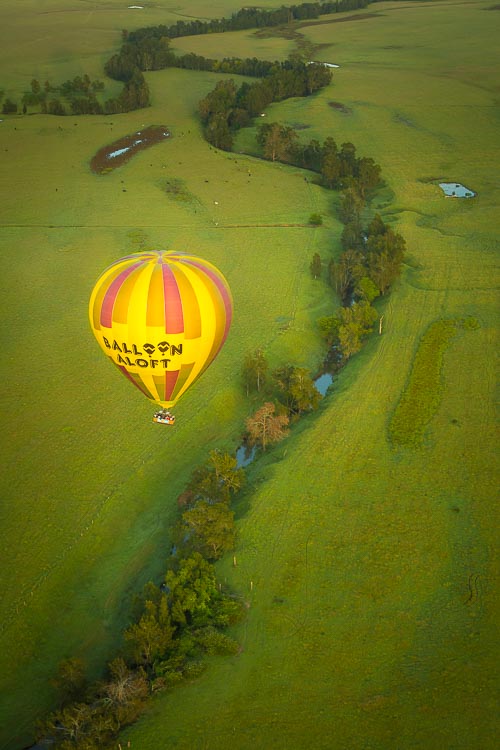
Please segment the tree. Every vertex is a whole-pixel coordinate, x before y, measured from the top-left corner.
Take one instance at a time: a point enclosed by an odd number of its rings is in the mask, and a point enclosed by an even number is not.
[[[342,223],[347,224],[354,222],[359,223],[361,211],[363,210],[364,205],[364,201],[358,190],[352,187],[346,189],[343,193],[339,210],[339,217]]]
[[[40,100],[40,99],[39,95],[34,94],[34,93],[30,91],[24,93],[22,99],[23,104],[27,106],[34,106],[38,104]]]
[[[314,279],[320,278],[322,270],[322,264],[321,259],[319,253],[314,253],[312,260],[310,264],[310,272]]]
[[[48,114],[60,116],[65,115],[66,113],[65,109],[59,99],[55,98],[48,101]]]
[[[372,158],[361,158],[358,162],[358,176],[357,181],[361,194],[364,196],[368,190],[375,188],[379,184],[381,169],[379,165],[375,163]]]
[[[47,745],[58,747],[62,750],[70,750],[74,747],[78,750],[96,750],[105,746],[110,739],[119,729],[119,722],[110,711],[106,711],[106,706],[101,702],[97,701],[92,705],[85,703],[74,703],[52,714],[38,727],[37,736],[38,740],[47,740]]]
[[[386,294],[393,282],[397,279],[400,274],[401,264],[401,260],[391,256],[389,252],[385,251],[381,253],[370,253],[368,256],[368,269],[370,277],[376,286],[379,288],[382,295]]]
[[[365,301],[371,304],[374,299],[380,295],[380,291],[373,281],[367,276],[363,276],[357,283],[354,291],[356,296],[360,299]]]
[[[146,676],[142,669],[130,670],[122,658],[118,657],[109,664],[110,679],[101,685],[99,691],[109,710],[111,710],[121,726],[135,721],[141,712],[148,697],[149,691]]]
[[[338,338],[338,332],[340,324],[339,318],[334,316],[323,316],[318,319],[317,322],[318,327],[322,336],[326,341],[328,346],[331,347]]]
[[[329,149],[328,151],[324,151],[321,164],[321,172],[324,182],[328,188],[332,189],[338,186],[340,174],[340,161],[335,150]]]
[[[275,405],[267,401],[254,415],[246,420],[246,427],[249,437],[249,443],[254,445],[258,443],[265,451],[268,444],[273,444],[279,442],[287,436],[289,419],[287,415],[275,415]]]
[[[184,494],[185,496],[185,505],[193,505],[197,500],[204,499],[212,503],[223,502],[229,502],[229,493],[218,480],[214,471],[208,465],[204,465],[196,468],[193,472]]]
[[[311,64],[306,66],[306,81],[307,93],[311,94],[327,85],[331,82],[332,74],[331,70],[321,63],[316,64]]]
[[[317,172],[321,172],[321,165],[323,150],[318,140],[312,139],[301,151],[301,156],[302,166],[307,169]]]
[[[184,512],[182,516],[183,522],[190,535],[189,541],[194,549],[202,554],[206,559],[217,560],[227,551],[233,549],[235,541],[235,535],[234,514],[225,503],[211,504],[204,500],[196,502],[194,507]]]
[[[341,243],[344,250],[364,250],[364,236],[360,220],[354,218],[345,225],[341,237]]]
[[[316,213],[312,213],[309,218],[308,223],[313,226],[320,226],[323,224],[323,220],[321,214]]]
[[[361,349],[361,341],[365,337],[372,331],[374,322],[378,319],[377,311],[366,302],[358,302],[349,307],[342,307],[340,313],[341,323],[339,327],[339,340],[342,352],[345,359],[349,358]]]
[[[199,111],[201,118],[204,123],[208,123],[210,119],[217,115],[221,116],[226,122],[231,111],[235,104],[237,90],[233,79],[223,80],[218,82],[213,90],[203,99],[199,103]]]
[[[227,151],[231,150],[233,143],[233,139],[225,114],[216,114],[211,116],[205,129],[205,136],[208,142],[212,144],[216,148]]]
[[[274,376],[279,388],[284,393],[285,405],[290,413],[299,414],[317,408],[321,396],[315,387],[308,370],[304,368],[296,367],[291,365],[287,365],[277,369],[274,373]]]
[[[136,67],[133,72],[130,78],[126,79],[124,87],[117,100],[118,106],[120,112],[127,112],[135,109],[147,107],[149,104],[149,88],[143,75]]]
[[[382,295],[386,293],[391,285],[400,274],[405,250],[405,239],[399,234],[394,232],[390,227],[386,227],[384,233],[376,233],[369,235],[366,245],[368,272],[371,279],[380,290]]]
[[[356,147],[350,142],[346,142],[341,145],[339,156],[341,164],[340,171],[342,179],[356,175]]]
[[[367,230],[367,234],[369,238],[373,236],[377,236],[385,234],[387,227],[380,216],[377,212],[369,224]]]
[[[157,658],[161,658],[165,653],[172,640],[174,628],[171,622],[167,599],[163,593],[158,604],[149,600],[145,602],[145,610],[138,623],[134,623],[125,631],[124,636],[131,649],[135,663],[150,667]]]
[[[182,626],[193,624],[199,626],[206,624],[211,618],[211,601],[217,599],[218,594],[214,569],[212,565],[197,551],[188,557],[181,560],[177,572],[170,570],[166,573],[165,582],[170,610],[173,623]]]
[[[361,254],[355,250],[348,250],[341,254],[338,264],[331,260],[329,270],[330,282],[335,289],[342,301],[346,301],[352,292],[357,281],[365,275],[366,271],[363,264],[363,258]]]
[[[243,379],[248,397],[250,390],[255,390],[260,391],[266,380],[266,376],[268,369],[268,364],[262,349],[257,349],[252,353],[245,356],[242,372]]]
[[[76,657],[63,660],[59,664],[56,675],[52,681],[53,685],[59,693],[61,707],[82,698],[87,687],[87,682],[85,674],[85,666],[83,660]]]
[[[268,159],[282,161],[286,161],[292,149],[293,144],[297,137],[295,130],[291,127],[284,126],[276,122],[264,124],[258,128],[257,141],[263,148],[264,156]]]
[[[210,453],[209,463],[195,469],[185,492],[182,496],[182,505],[192,505],[198,500],[203,499],[210,503],[229,503],[231,496],[239,490],[245,481],[245,473],[243,469],[237,467],[237,461],[234,456],[215,450]]]
[[[5,114],[13,114],[17,113],[17,109],[18,107],[17,103],[8,98],[4,101],[2,108],[2,113]]]
[[[391,227],[386,226],[384,232],[372,233],[367,236],[366,249],[367,254],[372,253],[381,253],[385,251],[388,255],[402,261],[405,250],[405,241],[402,235],[393,231]]]
[[[213,469],[217,481],[219,485],[225,487],[229,493],[235,493],[240,490],[245,480],[245,473],[242,468],[238,468],[236,457],[222,452],[218,450],[212,450],[210,453],[209,464]]]
[[[252,118],[263,111],[267,105],[273,101],[273,94],[272,89],[268,81],[265,80],[258,83],[251,84],[245,96],[245,107]]]

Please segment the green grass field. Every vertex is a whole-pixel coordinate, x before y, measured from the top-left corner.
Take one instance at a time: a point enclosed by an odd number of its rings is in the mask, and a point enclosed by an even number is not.
[[[317,415],[302,420],[288,439],[250,469],[250,490],[238,504],[238,567],[221,561],[218,574],[249,603],[248,618],[235,632],[244,647],[241,656],[215,659],[201,680],[155,699],[145,717],[122,738],[134,748],[230,748],[489,749],[495,747],[495,509],[493,503],[498,474],[494,426],[498,201],[497,18],[486,2],[377,3],[375,18],[306,26],[298,30],[325,61],[339,63],[332,85],[310,100],[293,100],[270,107],[267,118],[310,125],[301,136],[354,141],[360,153],[378,160],[387,184],[376,200],[380,210],[406,238],[409,251],[404,276],[383,310],[384,328],[344,370]],[[147,74],[154,104],[150,109],[113,117],[7,117],[0,123],[1,183],[0,234],[5,263],[1,283],[3,320],[1,481],[2,593],[0,604],[0,748],[17,750],[31,740],[33,721],[53,700],[48,682],[61,658],[82,655],[94,676],[115,649],[133,591],[163,568],[177,495],[210,448],[235,449],[250,408],[237,381],[244,354],[261,345],[273,366],[289,361],[315,369],[321,363],[315,319],[334,310],[325,285],[311,281],[307,267],[315,251],[325,260],[338,250],[339,225],[333,217],[334,196],[305,181],[301,171],[211,149],[201,138],[195,107],[220,76],[173,70]],[[87,301],[94,281],[109,261],[143,246],[167,246],[203,255],[221,268],[233,288],[236,320],[222,355],[178,406],[176,428],[166,433],[150,423],[152,408],[103,359],[87,325]],[[10,95],[28,88],[32,77],[61,79],[86,72],[96,77],[132,13],[113,0],[99,13],[58,0],[40,15],[34,2],[8,10],[13,34],[2,33],[0,86]],[[387,440],[388,424],[406,385],[422,335],[436,319],[476,317],[481,327],[458,330],[444,353],[441,400],[420,449],[394,450]],[[145,124],[165,124],[174,136],[105,176],[92,175],[88,164],[95,150]],[[206,54],[252,54],[285,57],[292,47],[279,36],[276,45],[247,33],[222,35],[214,48],[211,37],[177,40],[180,48]],[[217,18],[240,6],[227,0],[219,4],[196,2],[175,12]],[[479,194],[471,201],[443,198],[437,179],[461,181]],[[179,16],[158,4],[135,18],[135,25],[175,21]],[[300,227],[314,211],[324,214],[323,228]],[[251,133],[240,134],[235,150],[246,147]],[[166,181],[183,186],[180,197],[168,191]],[[330,100],[343,103],[351,115],[328,106]]]

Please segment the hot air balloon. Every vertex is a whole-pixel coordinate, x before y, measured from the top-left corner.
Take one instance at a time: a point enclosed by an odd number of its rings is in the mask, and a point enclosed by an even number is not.
[[[215,359],[226,339],[232,319],[232,296],[226,280],[216,267],[207,261],[192,255],[168,251],[150,251],[130,255],[116,261],[101,274],[91,294],[89,312],[91,328],[102,350],[132,384],[162,409],[154,414],[154,421],[165,424],[173,424],[174,419],[169,410]]]

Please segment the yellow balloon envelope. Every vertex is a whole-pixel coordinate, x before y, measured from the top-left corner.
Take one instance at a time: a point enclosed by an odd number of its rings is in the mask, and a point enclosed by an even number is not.
[[[210,262],[188,254],[163,251],[154,251],[130,255],[117,261],[104,271],[96,283],[90,299],[89,314],[92,330],[103,351],[120,370],[146,397],[165,408],[171,408],[217,356],[228,334],[232,317],[232,299],[230,289],[223,275]]]

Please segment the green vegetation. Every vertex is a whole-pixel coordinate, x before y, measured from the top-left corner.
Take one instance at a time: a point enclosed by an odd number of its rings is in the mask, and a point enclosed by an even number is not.
[[[123,634],[124,646],[108,665],[105,678],[89,685],[85,676],[85,665],[79,657],[73,657],[62,661],[52,682],[58,693],[60,708],[38,723],[37,738],[40,743],[67,750],[78,747],[82,750],[98,750],[110,744],[122,728],[136,721],[144,709],[150,694],[174,687],[183,681],[200,675],[205,669],[204,655],[236,654],[239,648],[236,641],[221,631],[242,619],[244,610],[242,604],[234,596],[222,591],[222,584],[217,584],[213,562],[234,547],[235,535],[234,513],[229,510],[230,499],[244,484],[244,471],[237,468],[236,459],[218,451],[211,451],[209,462],[195,471],[187,490],[180,498],[182,506],[188,506],[178,524],[178,539],[161,587],[149,582],[135,602],[136,617]]]
[[[246,355],[244,361],[242,369],[242,377],[247,397],[251,391],[255,391],[259,392],[265,384],[269,365],[261,348],[254,352]]]
[[[207,141],[218,148],[228,151],[232,149],[235,132],[246,126],[271,103],[294,97],[305,97],[313,94],[328,84],[331,79],[331,72],[321,64],[305,64],[301,62],[269,63],[262,69],[252,61],[248,61],[252,64],[247,70],[236,65],[236,72],[248,75],[264,75],[263,79],[250,85],[246,81],[238,88],[232,79],[219,81],[214,89],[199,103],[199,113],[204,126],[204,134]],[[296,134],[293,128],[281,126],[277,123],[263,124],[259,129],[257,140],[263,148],[265,157],[275,161],[294,161],[290,156],[295,153],[293,146]],[[231,65],[227,72],[233,72]],[[309,166],[303,161],[302,166]]]
[[[104,680],[90,686],[84,680],[80,662],[75,659],[66,660],[60,665],[56,682],[61,696],[61,708],[39,723],[37,732],[39,743],[66,750],[73,748],[92,750],[109,746],[121,728],[135,721],[144,709],[150,693],[178,685],[184,679],[200,675],[206,665],[199,659],[205,654],[234,654],[238,649],[238,644],[218,629],[238,621],[242,616],[242,605],[219,591],[213,568],[197,551],[188,556],[177,559],[175,567],[167,571],[162,590],[151,582],[144,588],[142,599],[138,604],[141,616],[124,633],[125,646],[124,655],[116,657],[110,663]]]
[[[173,38],[203,34],[208,34],[246,29],[279,27],[298,21],[305,21],[309,19],[315,19],[322,15],[341,12],[366,7],[372,0],[336,0],[332,2],[322,0],[322,2],[308,2],[286,6],[284,5],[277,9],[267,10],[260,7],[244,7],[231,14],[231,17],[206,21],[199,20],[187,21],[182,20],[169,26],[163,25],[156,27],[141,28],[127,35],[127,41],[140,44],[146,40],[156,40],[164,37]]]
[[[438,320],[431,324],[419,343],[414,359],[408,382],[396,407],[389,424],[389,438],[395,448],[418,447],[424,442],[426,428],[438,410],[443,392],[443,381],[442,372],[444,355],[459,327],[468,330],[475,330],[480,327],[478,321],[472,317],[461,320]]]
[[[316,226],[320,226],[323,224],[323,220],[321,214],[314,213],[310,215],[309,220],[308,220],[311,225]]]
[[[443,389],[442,372],[443,356],[456,331],[456,323],[452,320],[441,320],[433,323],[425,333],[418,346],[413,363],[408,382],[389,424],[389,436],[394,447],[414,447],[422,444],[427,426],[438,409]]]
[[[141,720],[120,737],[121,747],[162,748],[363,748],[495,748],[497,743],[495,675],[491,666],[498,626],[494,602],[495,494],[498,482],[493,388],[497,292],[494,287],[499,191],[492,166],[498,141],[497,97],[498,43],[491,2],[440,0],[432,3],[376,3],[366,12],[331,15],[307,26],[267,30],[265,38],[248,31],[179,39],[183,52],[249,55],[284,60],[301,39],[315,50],[312,58],[340,64],[331,85],[312,96],[275,102],[265,111],[269,122],[308,124],[307,138],[356,144],[358,152],[377,159],[385,182],[371,207],[360,208],[361,225],[367,227],[375,212],[408,243],[402,276],[388,298],[372,298],[384,326],[336,377],[329,396],[297,422],[284,442],[270,445],[248,472],[247,487],[232,505],[237,531],[235,552],[216,562],[217,579],[244,596],[248,617],[226,632],[243,647],[235,654],[211,657],[207,671],[194,662],[177,690],[159,690]],[[87,682],[101,681],[114,694],[115,677],[101,666],[114,660],[121,635],[130,625],[131,601],[147,580],[161,580],[172,539],[167,531],[177,519],[176,500],[210,448],[234,453],[244,423],[269,396],[251,387],[247,398],[239,377],[246,353],[262,349],[268,364],[267,378],[285,362],[317,373],[322,340],[315,321],[332,315],[332,290],[308,272],[313,255],[338,264],[342,250],[339,195],[316,185],[300,167],[254,159],[238,152],[260,154],[254,126],[237,131],[233,154],[216,151],[203,140],[196,106],[223,77],[220,73],[171,69],[144,73],[152,107],[121,115],[75,118],[11,115],[0,124],[4,325],[3,358],[2,524],[1,745],[11,750],[30,744],[36,719],[57,703],[61,660],[81,659]],[[227,345],[217,361],[179,405],[175,430],[166,433],[150,423],[151,408],[103,363],[87,330],[86,302],[100,269],[127,252],[165,245],[203,254],[225,271],[234,293],[236,314]],[[6,6],[0,32],[3,100],[19,101],[32,80],[102,79],[103,64],[117,51],[121,28],[176,22],[180,17],[157,6],[135,12],[112,0],[102,9],[68,11],[67,3],[52,0],[45,14],[31,1]],[[443,354],[441,400],[427,428],[427,450],[394,450],[387,440],[388,424],[409,379],[417,341],[437,319],[467,320]],[[147,124],[162,122],[173,137],[101,179],[89,172],[89,160],[100,147]],[[473,202],[446,201],[430,177],[464,182],[478,193]],[[201,1],[177,8],[185,16],[212,17],[211,5]],[[177,181],[194,200],[172,200],[164,180]],[[224,649],[211,629],[199,635],[207,653]],[[77,664],[62,670],[77,692],[83,676]],[[106,96],[119,96],[122,84],[106,79]],[[373,292],[361,276],[355,287],[368,299]],[[312,212],[324,217],[321,229],[306,225]],[[223,0],[226,17],[242,4]],[[170,668],[163,677],[167,686],[179,679]],[[128,677],[119,663],[113,674]]]
[[[288,432],[289,417],[285,414],[276,414],[276,405],[270,402],[266,402],[263,406],[258,409],[253,416],[248,418],[246,423],[249,445],[259,445],[265,451],[268,446],[279,442],[285,438]]]

